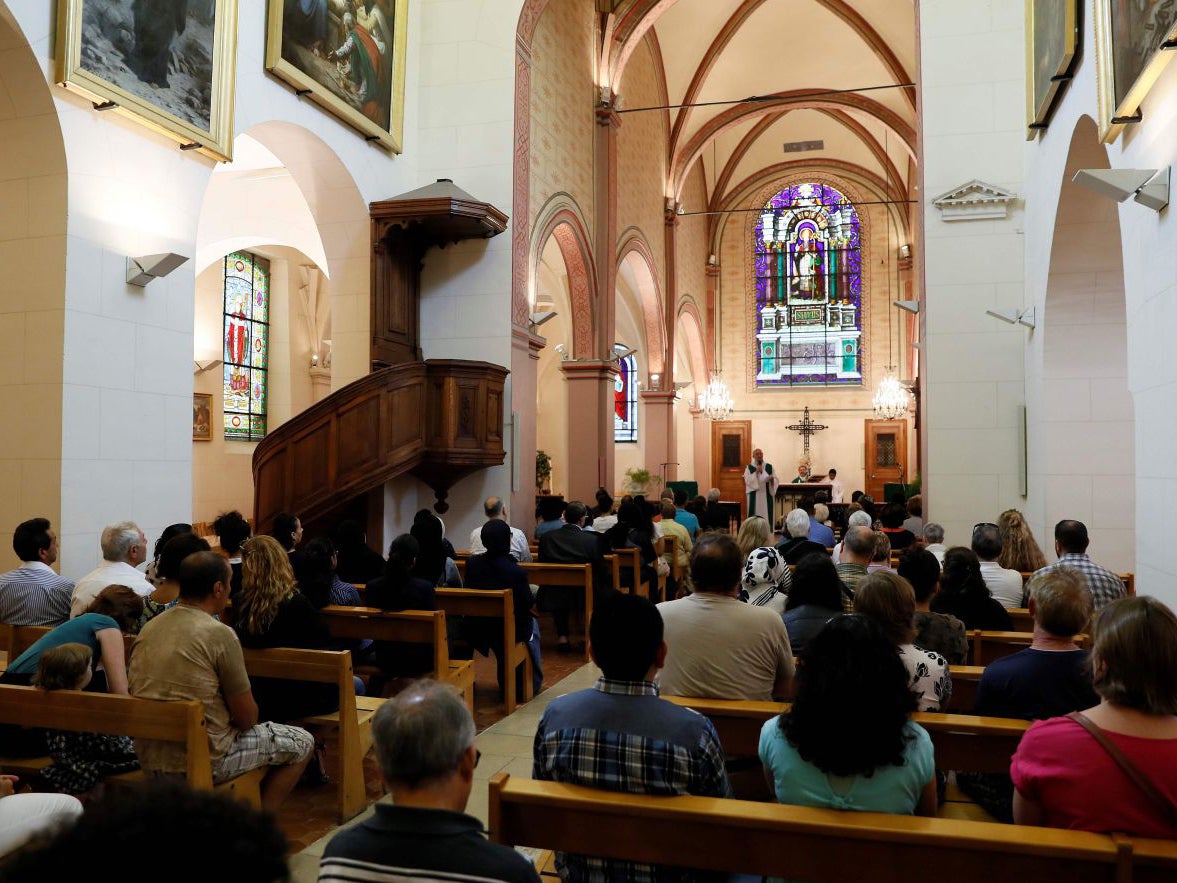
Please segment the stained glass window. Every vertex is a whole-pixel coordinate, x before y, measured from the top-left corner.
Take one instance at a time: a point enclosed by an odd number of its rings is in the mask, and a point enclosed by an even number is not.
[[[615,379],[614,414],[614,442],[634,442],[638,440],[637,397],[637,370],[635,356],[631,353],[618,361],[620,369]]]
[[[270,274],[268,260],[245,252],[227,255],[224,264],[223,314],[224,424],[226,440],[255,441],[264,438],[266,433]]]
[[[754,227],[753,257],[755,276],[757,386],[861,385],[862,315],[862,263],[860,222],[855,208],[841,192],[825,184],[802,183],[782,190],[768,201]]]

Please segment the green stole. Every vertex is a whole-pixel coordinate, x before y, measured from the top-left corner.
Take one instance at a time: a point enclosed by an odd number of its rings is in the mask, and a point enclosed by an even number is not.
[[[774,494],[767,494],[766,504],[767,518],[770,530],[773,528],[774,508]],[[750,491],[748,494],[748,516],[750,517],[755,513],[758,491]],[[772,465],[766,462],[765,467],[765,473],[771,476],[773,473]],[[755,471],[753,463],[748,465],[748,473],[754,473]]]

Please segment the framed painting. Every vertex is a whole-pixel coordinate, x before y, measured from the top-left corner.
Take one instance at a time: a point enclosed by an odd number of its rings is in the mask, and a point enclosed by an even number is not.
[[[1097,85],[1100,137],[1106,143],[1114,142],[1125,125],[1140,120],[1140,105],[1177,48],[1177,4],[1169,0],[1095,0],[1096,22]]]
[[[57,82],[93,102],[96,110],[120,113],[180,142],[182,149],[196,150],[218,160],[230,161],[232,150],[237,18],[237,0],[58,0]]]
[[[1080,14],[1080,0],[1026,0],[1027,67],[1027,114],[1028,138],[1032,139],[1040,131],[1046,128],[1061,94],[1072,76],[1077,62],[1080,44],[1079,30]]]
[[[193,408],[192,441],[212,441],[212,420],[213,410],[212,395],[205,393],[193,393]]]
[[[371,140],[396,154],[402,151],[405,70],[409,0],[269,0],[266,51],[266,69],[292,86],[298,94],[307,96]]]

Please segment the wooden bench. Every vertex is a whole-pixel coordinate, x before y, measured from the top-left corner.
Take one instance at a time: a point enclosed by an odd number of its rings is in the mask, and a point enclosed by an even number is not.
[[[362,761],[372,745],[371,724],[375,712],[385,700],[378,697],[356,697],[350,652],[285,648],[244,650],[245,666],[250,676],[318,683],[336,684],[339,697],[339,710],[290,722],[319,734],[326,745],[330,772],[338,783],[338,803],[339,821],[344,822],[363,811],[368,806]]]
[[[408,645],[422,645],[431,647],[432,668],[429,674],[441,682],[452,685],[460,692],[467,707],[473,714],[473,695],[474,675],[473,662],[466,660],[450,660],[445,613],[441,610],[388,612],[369,607],[348,607],[331,605],[323,608],[320,612],[333,637],[357,640],[368,639]]]
[[[214,790],[208,736],[202,704],[199,700],[173,701],[155,701],[120,695],[71,691],[45,691],[32,687],[0,685],[0,723],[49,729],[116,735],[182,744],[186,752],[185,780],[195,789]],[[215,790],[239,798],[257,809],[261,806],[260,785],[268,769],[263,767],[216,785]],[[7,773],[34,774],[50,764],[49,758],[0,758],[0,769]],[[112,784],[131,784],[146,780],[146,774],[140,771],[109,776],[105,781]]]
[[[999,659],[1028,648],[1032,642],[1032,633],[1017,631],[988,631],[974,630],[967,633],[970,641],[970,662],[976,666],[986,666]],[[1086,649],[1090,643],[1089,635],[1081,634],[1074,637],[1075,644]]]
[[[447,617],[464,616],[496,619],[502,622],[502,645],[504,658],[500,660],[503,670],[503,686],[505,710],[508,715],[514,711],[518,703],[516,692],[516,671],[522,666],[523,700],[528,701],[533,697],[533,663],[526,643],[527,637],[521,642],[516,634],[514,604],[512,590],[449,589],[439,588],[435,591],[439,608],[445,612]]]
[[[631,588],[626,589],[628,594],[637,594],[648,599],[650,595],[650,583],[641,581],[641,564],[640,549],[633,547],[629,548],[612,549],[610,554],[617,558],[622,568],[629,571],[632,575]],[[621,590],[622,584],[619,575],[615,573],[614,588]]]
[[[1126,591],[1126,595],[1130,597],[1135,596],[1135,578],[1134,573],[1118,573],[1117,575],[1124,583]],[[1033,576],[1035,572],[1019,571],[1023,582],[1024,587]]]
[[[951,665],[950,672],[952,683],[952,694],[950,704],[950,709],[967,712],[975,708],[979,684],[984,671],[984,666],[962,665]]]
[[[956,883],[990,883],[995,879],[1032,880],[1036,883],[1159,883],[1177,876],[1177,843],[1054,829],[1023,827],[982,822],[842,811],[703,797],[660,797],[617,793],[496,773],[489,782],[489,823],[491,839],[504,845],[524,845],[643,863],[656,863],[694,869],[848,883],[869,879],[875,883],[907,883],[914,879],[949,879]]]
[[[1006,610],[1012,622],[1012,630],[1020,632],[1032,633],[1034,626],[1033,618],[1027,608],[1010,608]]]

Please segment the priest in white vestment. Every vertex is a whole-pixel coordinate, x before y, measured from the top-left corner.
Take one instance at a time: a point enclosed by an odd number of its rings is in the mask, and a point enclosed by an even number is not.
[[[762,449],[755,449],[753,453],[753,462],[746,467],[744,477],[748,498],[748,516],[758,515],[767,519],[771,530],[773,526],[773,510],[774,496],[779,483],[771,464],[765,463]]]

